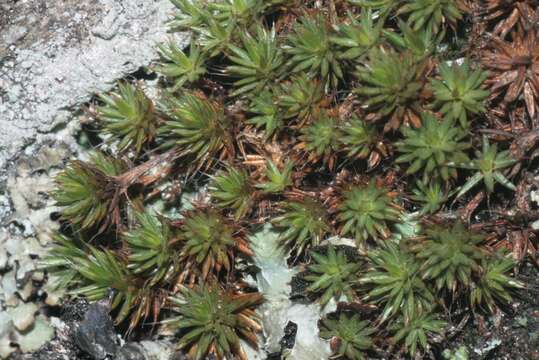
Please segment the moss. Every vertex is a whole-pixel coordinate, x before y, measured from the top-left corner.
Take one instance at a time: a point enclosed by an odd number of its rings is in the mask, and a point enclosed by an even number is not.
[[[334,2],[297,2],[249,0],[174,0],[177,11],[170,23],[171,31],[192,30],[191,47],[182,51],[173,43],[159,46],[162,58],[156,68],[167,88],[153,104],[140,88],[122,82],[119,94],[104,94],[98,111],[100,132],[111,135],[109,148],[121,150],[85,162],[75,161],[58,176],[55,196],[68,229],[79,237],[59,236],[47,265],[61,276],[64,285],[94,301],[103,298],[111,287],[120,321],[127,318],[132,329],[148,316],[177,325],[179,345],[197,360],[209,355],[247,358],[238,340],[242,338],[256,348],[256,333],[261,330],[255,310],[262,296],[245,284],[247,269],[253,269],[248,233],[262,223],[274,224],[284,253],[304,271],[299,279],[308,300],[326,305],[332,298],[352,312],[347,316],[325,321],[323,337],[331,339],[335,354],[362,359],[364,351],[390,349],[416,357],[431,353],[437,338],[444,335],[448,316],[444,310],[494,312],[511,300],[511,292],[522,285],[510,276],[513,262],[490,249],[507,245],[505,241],[471,230],[469,224],[443,220],[454,218],[447,208],[464,215],[482,205],[460,200],[472,192],[488,194],[490,209],[509,206],[496,182],[513,191],[515,182],[526,175],[501,125],[480,143],[482,129],[504,123],[486,100],[493,88],[473,56],[460,66],[444,52],[467,24],[461,21],[466,10],[460,2],[447,0],[357,0]],[[163,196],[168,184],[200,190],[187,211],[174,219],[149,211],[154,198]],[[352,237],[362,246],[344,248],[325,244],[335,234]],[[361,321],[362,306],[377,318],[372,330]],[[525,88],[520,106],[533,116],[529,91]],[[170,320],[160,309],[174,304],[179,316]],[[508,220],[495,229],[498,234],[521,225]],[[411,217],[419,230],[398,235]],[[423,206],[417,215],[406,212],[414,207],[410,200]],[[99,233],[100,246],[89,243]],[[517,24],[507,31],[521,31]]]

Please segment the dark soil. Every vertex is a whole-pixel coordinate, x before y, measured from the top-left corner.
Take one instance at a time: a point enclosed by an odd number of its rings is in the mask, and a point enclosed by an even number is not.
[[[506,311],[490,318],[484,318],[480,316],[473,316],[461,332],[457,333],[453,339],[443,346],[447,349],[455,350],[464,344],[468,349],[470,359],[525,360],[539,359],[539,272],[537,268],[529,264],[525,264],[521,270],[519,279],[527,284],[527,288],[518,292],[515,300]]]

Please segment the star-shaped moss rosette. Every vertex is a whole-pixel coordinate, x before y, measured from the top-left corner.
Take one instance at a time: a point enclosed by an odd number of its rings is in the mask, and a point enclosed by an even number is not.
[[[97,151],[86,161],[74,160],[66,168],[56,176],[57,190],[52,194],[58,206],[62,206],[61,217],[73,225],[82,229],[99,228],[101,232],[107,229],[115,220],[112,215],[115,186],[113,177],[120,175],[128,166],[121,160],[110,157]]]
[[[406,316],[415,311],[422,311],[431,309],[435,300],[431,291],[420,275],[420,263],[414,258],[413,254],[400,247],[390,243],[382,249],[370,251],[368,255],[370,269],[360,277],[360,282],[366,286],[368,290],[366,297],[369,301],[373,301],[383,307],[381,318],[382,322],[386,320],[392,315],[402,313]]]
[[[272,222],[281,233],[279,239],[282,245],[297,256],[301,255],[310,248],[318,246],[331,229],[326,209],[320,201],[310,197],[295,201],[289,201],[285,202],[280,206],[281,210],[281,215],[274,218]]]
[[[470,232],[462,223],[458,222],[450,227],[434,226],[427,228],[425,236],[418,239],[418,242],[412,246],[413,251],[416,252],[416,257],[422,262],[421,269],[421,276],[426,279],[432,280],[435,284],[437,289],[445,288],[454,292],[459,288],[470,286],[472,279],[472,273],[478,270],[480,265],[480,261],[484,258],[486,251],[480,248],[480,244],[484,241],[484,235]]]
[[[248,257],[253,255],[247,240],[236,226],[212,208],[200,208],[185,213],[180,228],[179,236],[182,242],[181,251],[179,255],[182,262],[187,265],[181,271],[180,279],[193,283],[198,279],[205,282],[210,274],[218,276],[221,271],[228,273],[234,270],[234,263],[235,257],[238,252]]]
[[[349,302],[356,298],[356,293],[355,288],[357,284],[357,275],[362,265],[353,262],[349,260],[344,252],[340,250],[336,250],[334,246],[328,246],[326,255],[315,252],[310,252],[314,262],[307,267],[308,274],[303,278],[310,283],[306,290],[311,293],[316,294],[320,303],[324,306],[332,299],[338,301],[344,296]]]
[[[371,336],[375,333],[375,329],[369,326],[369,322],[365,320],[361,320],[358,314],[349,314],[341,313],[338,318],[331,318],[327,317],[322,319],[320,323],[320,337],[331,341],[331,346],[334,356],[355,360],[362,360],[366,359],[365,352],[373,347],[373,340]]]
[[[396,163],[407,163],[406,174],[415,174],[421,171],[422,175],[421,179],[425,182],[432,176],[447,181],[456,178],[458,174],[455,164],[463,164],[469,160],[466,150],[471,147],[470,142],[466,139],[467,133],[456,126],[452,120],[438,120],[428,113],[422,114],[423,126],[417,129],[409,128],[403,128],[404,139],[396,143],[397,151],[402,154],[396,159]]]
[[[390,232],[388,224],[398,221],[401,211],[399,207],[394,202],[393,198],[387,189],[377,186],[373,180],[367,186],[354,186],[348,189],[343,192],[343,198],[338,209],[337,218],[341,224],[340,231],[343,236],[351,235],[360,242],[362,242],[369,238],[376,239],[389,237]]]
[[[221,290],[218,286],[213,285],[207,287],[183,288],[179,296],[170,298],[170,302],[174,305],[178,316],[167,321],[172,327],[181,331],[178,345],[179,349],[186,349],[190,358],[198,360],[204,359],[209,355],[213,355],[219,358],[229,357],[247,360],[247,356],[239,339],[245,340],[252,347],[257,348],[257,334],[263,330],[254,309],[263,302],[263,296],[259,293],[248,293],[238,294]]]

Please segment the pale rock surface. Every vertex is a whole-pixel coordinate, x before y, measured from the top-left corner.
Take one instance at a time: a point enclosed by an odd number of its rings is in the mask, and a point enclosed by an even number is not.
[[[74,112],[94,94],[111,88],[115,81],[151,63],[156,57],[155,44],[168,38],[165,24],[173,5],[167,0],[114,0],[80,1],[70,0],[60,2],[30,1],[26,0],[5,6],[6,18],[0,17],[0,169],[6,166],[7,162],[18,156],[22,148],[31,143],[42,134],[53,132],[71,120]],[[187,41],[183,36],[178,41]]]
[[[28,330],[34,323],[36,313],[38,309],[37,305],[33,303],[25,303],[13,308],[9,309],[8,312],[14,327],[21,332]]]

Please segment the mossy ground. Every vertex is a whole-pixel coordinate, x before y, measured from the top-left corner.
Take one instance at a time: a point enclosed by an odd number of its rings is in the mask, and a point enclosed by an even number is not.
[[[156,320],[176,326],[179,344],[194,360],[209,356],[247,358],[238,338],[248,339],[254,349],[261,329],[255,310],[260,296],[248,281],[246,268],[255,256],[248,239],[261,223],[271,223],[288,210],[286,203],[306,204],[311,197],[317,201],[317,221],[328,222],[313,229],[311,213],[302,211],[276,225],[288,235],[279,256],[295,253],[290,263],[305,271],[292,280],[292,297],[324,306],[330,300],[373,320],[376,330],[366,341],[366,352],[385,357],[440,357],[447,339],[458,339],[473,324],[483,339],[488,319],[511,317],[517,309],[523,291],[535,291],[533,281],[518,282],[518,270],[535,261],[536,237],[531,224],[536,218],[531,191],[536,185],[536,109],[539,96],[528,88],[539,82],[532,60],[539,59],[539,41],[526,16],[515,23],[492,24],[498,10],[464,1],[410,0],[400,3],[369,1],[331,1],[295,3],[246,0],[211,2],[174,0],[179,10],[171,22],[171,31],[192,30],[194,40],[185,52],[175,49],[162,58],[156,99],[151,98],[141,89],[143,82],[123,81],[120,92],[101,97],[89,110],[97,136],[93,145],[106,155],[70,165],[57,179],[58,188],[53,197],[64,207],[62,221],[69,237],[81,237],[80,241],[61,240],[46,263],[76,294],[100,301],[113,289],[112,308],[118,326],[135,335]],[[480,30],[508,36],[520,57],[505,53],[500,39],[490,41]],[[352,246],[335,249],[317,246],[334,235],[351,238]],[[189,307],[182,313],[182,299],[200,296],[206,308]],[[181,193],[188,187],[196,188],[187,211]],[[500,97],[496,90],[504,86],[523,95]],[[107,169],[120,158],[125,169],[111,174]],[[342,338],[331,338],[331,349],[336,353]],[[169,305],[174,304],[181,316],[172,319]],[[192,214],[211,212],[211,222]],[[456,321],[465,327],[452,335]],[[413,231],[403,232],[411,217]],[[351,351],[356,359],[364,358],[361,351]],[[152,229],[151,223],[159,223],[163,231]],[[492,333],[505,336],[503,326]],[[141,222],[146,216],[160,221]],[[518,74],[530,70],[530,79]],[[471,45],[480,38],[481,47]]]

